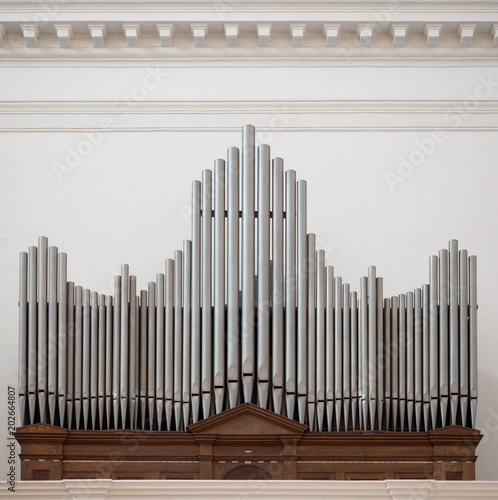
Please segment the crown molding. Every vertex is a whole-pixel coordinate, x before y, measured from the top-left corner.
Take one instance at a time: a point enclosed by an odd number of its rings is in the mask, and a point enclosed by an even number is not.
[[[113,101],[0,101],[0,132],[151,132],[164,131],[187,132],[237,132],[243,123],[252,123],[262,132],[291,132],[314,131],[319,132],[342,131],[375,131],[382,132],[405,131],[453,131],[457,132],[498,131],[498,100],[479,101],[473,110],[465,108],[465,102],[456,100],[404,101],[395,100],[347,101],[320,100],[312,101],[149,101],[145,102]]]
[[[498,22],[498,0],[398,0],[394,1],[364,0],[310,0],[305,3],[295,0],[244,0],[217,2],[210,0],[161,1],[157,0],[47,0],[42,3],[31,0],[6,0],[0,4],[0,28],[4,45],[0,49],[0,65],[6,67],[35,66],[39,67],[66,66],[89,67],[93,66],[132,67],[154,63],[175,66],[211,67],[254,66],[407,66],[433,65],[452,66],[496,65],[498,58],[497,26]]]

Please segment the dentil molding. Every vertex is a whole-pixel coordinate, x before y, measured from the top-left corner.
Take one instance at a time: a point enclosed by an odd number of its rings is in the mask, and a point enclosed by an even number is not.
[[[247,0],[196,0],[174,1],[130,0],[122,2],[115,0],[47,0],[43,1],[8,0],[0,3],[0,66],[98,65],[113,66],[164,64],[171,66],[226,66],[241,65],[245,66],[414,65],[496,65],[498,52],[498,5],[497,1],[399,0],[384,2],[375,0],[327,1],[311,0],[305,3],[292,0],[251,1]]]

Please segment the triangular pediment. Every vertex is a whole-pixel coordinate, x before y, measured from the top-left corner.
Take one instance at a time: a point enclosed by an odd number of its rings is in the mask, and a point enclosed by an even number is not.
[[[29,433],[44,433],[59,434],[64,435],[68,433],[66,429],[56,426],[44,423],[38,423],[24,426],[16,428],[16,432]]]
[[[462,426],[458,425],[450,425],[448,426],[434,429],[430,431],[430,436],[453,436],[456,434],[460,434],[468,436],[475,435],[480,435],[481,431],[480,430]]]
[[[302,434],[309,428],[305,425],[277,414],[250,403],[246,403],[239,406],[203,420],[189,426],[188,430],[195,434],[241,435],[271,435]]]

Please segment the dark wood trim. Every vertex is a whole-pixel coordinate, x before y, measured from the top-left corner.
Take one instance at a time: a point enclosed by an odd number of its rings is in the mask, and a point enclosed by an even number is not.
[[[150,479],[220,479],[257,472],[255,468],[261,469],[259,476],[277,479],[324,479],[331,480],[380,479],[404,479],[475,480],[475,450],[482,437],[481,431],[458,426],[452,426],[427,432],[356,431],[352,432],[309,432],[306,426],[253,405],[246,404],[191,425],[186,432],[169,431],[113,430],[96,431],[68,430],[45,424],[36,424],[17,428],[16,437],[21,446],[21,480],[58,480],[75,478]]]

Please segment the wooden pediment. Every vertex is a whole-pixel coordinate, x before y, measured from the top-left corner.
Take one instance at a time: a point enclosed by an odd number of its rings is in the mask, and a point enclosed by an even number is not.
[[[68,431],[66,429],[56,426],[44,423],[38,423],[24,426],[16,428],[16,432],[21,433],[45,433],[56,434],[67,435]]]
[[[191,425],[186,429],[195,434],[240,435],[268,435],[303,434],[308,428],[307,426],[257,406],[249,403],[246,403],[235,408],[226,411]]]
[[[482,435],[480,430],[462,426],[458,425],[450,425],[448,426],[434,429],[430,431],[430,436],[445,436],[449,435],[453,436],[458,435],[472,436],[475,435]]]

